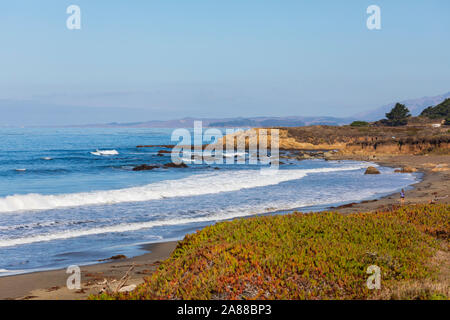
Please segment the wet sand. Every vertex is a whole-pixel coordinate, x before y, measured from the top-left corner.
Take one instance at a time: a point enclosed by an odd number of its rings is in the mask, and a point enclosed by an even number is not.
[[[145,245],[144,249],[149,250],[146,254],[127,259],[118,260],[85,266],[80,266],[81,272],[81,290],[69,290],[66,285],[66,281],[70,274],[66,274],[66,269],[54,270],[2,277],[0,277],[0,299],[55,300],[72,300],[85,299],[91,294],[98,294],[104,286],[103,282],[105,279],[109,281],[114,285],[112,281],[121,279],[133,264],[134,268],[130,274],[130,278],[125,285],[139,284],[143,282],[145,277],[151,275],[163,259],[164,261],[176,247],[178,241],[172,241]]]
[[[178,243],[174,241],[147,245],[146,249],[150,252],[143,255],[132,258],[86,266],[81,266],[82,280],[81,290],[69,290],[66,286],[66,282],[69,275],[63,270],[46,271],[12,276],[0,277],[0,299],[49,299],[70,300],[85,299],[91,294],[98,294],[104,286],[105,279],[114,284],[125,275],[133,264],[135,269],[130,273],[130,278],[126,285],[143,283],[145,277],[152,274],[161,261],[168,258]],[[405,204],[426,203],[433,201],[437,203],[450,203],[450,170],[447,169],[450,164],[450,156],[391,156],[379,157],[369,160],[384,166],[399,168],[405,166],[410,166],[416,168],[424,174],[422,181],[414,185],[414,189],[406,191]],[[344,213],[389,209],[400,204],[399,194],[393,194],[378,200],[349,204],[332,209]],[[345,156],[340,159],[363,160],[367,162],[367,158]]]

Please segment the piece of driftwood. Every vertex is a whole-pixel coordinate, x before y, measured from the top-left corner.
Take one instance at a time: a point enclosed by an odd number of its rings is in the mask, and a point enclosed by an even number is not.
[[[130,273],[135,267],[134,263],[128,270],[125,274],[118,282],[114,287],[113,283],[118,281],[115,279],[110,281],[109,282],[106,278],[102,283],[100,283],[103,287],[100,292],[101,295],[101,293],[112,294],[116,294],[122,290],[130,277]],[[133,290],[135,287],[132,290],[130,285],[125,288],[128,290],[124,290],[121,292],[125,292]]]
[[[114,293],[118,293],[118,292],[126,283],[129,279],[130,275],[129,275],[132,270],[133,270],[135,266],[133,263],[132,265],[128,270],[124,276],[119,280],[119,283],[116,288]]]

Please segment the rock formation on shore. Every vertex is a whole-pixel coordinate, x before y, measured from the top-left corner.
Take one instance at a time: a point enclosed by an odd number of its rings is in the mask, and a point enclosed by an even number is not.
[[[448,126],[436,128],[428,125],[410,125],[401,127],[374,126],[368,127],[334,126],[320,126],[285,128],[273,128],[279,130],[279,150],[305,150],[322,152],[324,158],[333,158],[333,151],[338,151],[339,155],[359,155],[371,158],[377,155],[426,154],[430,153],[443,154],[450,154],[450,130]],[[233,139],[235,143],[229,142],[230,146],[234,144],[235,148],[239,145],[238,140],[247,149],[259,143],[261,129],[244,130],[224,137],[218,141],[225,147],[228,139]],[[271,147],[271,134],[273,129],[265,129],[267,146]],[[305,158],[311,157],[322,157],[317,155],[306,154]]]
[[[409,166],[406,166],[400,169],[396,169],[395,172],[400,173],[410,173],[417,172],[417,169]]]
[[[364,174],[380,174],[380,171],[376,168],[372,166],[371,166],[367,168]]]
[[[188,166],[184,163],[176,164],[172,162],[168,163],[167,163],[162,166],[165,168],[187,168]]]

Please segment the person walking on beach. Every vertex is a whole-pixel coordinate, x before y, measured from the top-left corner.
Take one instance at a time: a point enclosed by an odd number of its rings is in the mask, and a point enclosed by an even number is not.
[[[405,205],[404,204],[405,198],[405,193],[403,188],[400,193],[400,198],[401,206]]]

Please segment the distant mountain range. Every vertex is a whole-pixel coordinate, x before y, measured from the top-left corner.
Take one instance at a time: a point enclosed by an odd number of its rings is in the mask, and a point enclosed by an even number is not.
[[[358,114],[352,117],[343,118],[319,116],[317,117],[303,117],[299,116],[281,117],[251,117],[245,118],[241,117],[235,118],[227,118],[223,119],[217,118],[198,119],[194,118],[186,118],[177,120],[161,121],[150,121],[134,123],[115,123],[91,125],[97,127],[142,127],[165,128],[188,127],[192,127],[195,120],[201,120],[204,127],[289,127],[319,125],[341,125],[348,124],[355,120],[375,121],[385,118],[385,114],[390,111],[397,102],[393,102],[389,104],[370,111]],[[416,99],[411,99],[398,102],[406,105],[413,116],[417,116],[426,108],[430,106],[435,106],[450,97],[450,92],[445,94],[431,97],[424,97]]]
[[[293,117],[274,117],[224,118],[186,118],[175,120],[162,121],[156,120],[152,121],[129,123],[118,123],[98,124],[74,127],[100,127],[104,128],[108,127],[112,127],[155,128],[168,128],[189,127],[193,127],[195,121],[202,121],[202,125],[205,127],[271,127],[278,126],[289,127],[313,125],[319,124],[324,125],[342,125],[351,122],[352,118],[319,117]]]
[[[361,113],[352,117],[342,118],[322,116],[312,117],[293,116],[285,117],[247,117],[225,118],[187,118],[171,120],[156,120],[137,122],[127,122],[128,119],[144,118],[148,117],[148,111],[142,109],[73,107],[50,105],[40,105],[25,101],[0,100],[0,126],[7,126],[14,119],[21,119],[21,126],[50,126],[56,123],[60,127],[82,127],[115,128],[125,127],[130,128],[172,128],[193,127],[194,121],[201,120],[204,127],[287,127],[317,125],[341,125],[348,124],[355,120],[375,121],[385,118],[385,113],[390,111],[396,102],[381,107],[370,111]],[[442,95],[399,101],[407,106],[414,116],[420,115],[421,111],[430,106],[435,106],[450,97],[450,92]],[[79,119],[90,120],[92,124],[73,125],[73,123],[82,123]],[[115,122],[103,123],[120,119],[124,122]],[[35,108],[39,109],[40,115],[36,116]]]

